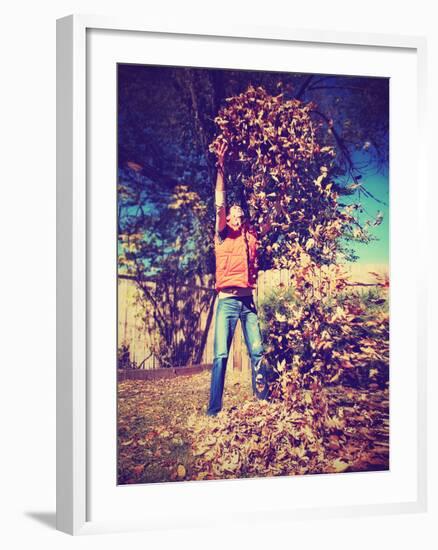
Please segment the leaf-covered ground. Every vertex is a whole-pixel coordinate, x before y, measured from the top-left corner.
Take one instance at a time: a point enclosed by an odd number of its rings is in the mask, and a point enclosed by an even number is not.
[[[379,470],[389,470],[389,401],[388,390],[357,390],[340,386],[328,388],[316,396],[309,391],[302,391],[296,401],[288,404],[259,401],[252,397],[249,380],[242,379],[238,385],[226,379],[223,411],[216,417],[212,418],[205,415],[209,395],[210,371],[195,375],[165,380],[143,381],[134,380],[119,382],[118,409],[119,484],[216,479]]]

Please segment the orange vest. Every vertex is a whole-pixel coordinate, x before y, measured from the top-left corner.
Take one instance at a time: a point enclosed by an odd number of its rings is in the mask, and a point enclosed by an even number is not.
[[[222,242],[215,235],[216,277],[216,283],[215,288],[218,291],[225,287],[232,287],[255,288],[257,280],[257,247],[258,245],[256,233],[250,228],[246,230],[246,242],[242,229],[235,230],[227,223],[226,230],[226,236]]]

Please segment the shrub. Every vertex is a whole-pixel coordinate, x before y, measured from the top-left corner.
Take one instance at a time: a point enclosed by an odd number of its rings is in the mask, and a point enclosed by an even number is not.
[[[117,355],[117,369],[128,369],[137,368],[137,362],[131,361],[130,354],[130,349],[128,344],[124,343],[118,348]]]

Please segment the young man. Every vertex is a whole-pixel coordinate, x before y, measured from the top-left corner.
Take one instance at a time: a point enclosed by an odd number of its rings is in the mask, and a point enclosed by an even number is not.
[[[211,378],[210,397],[207,414],[214,417],[221,409],[226,367],[232,340],[237,322],[240,318],[243,333],[251,362],[253,392],[258,398],[265,399],[268,393],[268,387],[261,361],[264,352],[256,308],[253,299],[253,291],[257,282],[257,259],[258,235],[245,219],[243,210],[237,205],[232,205],[227,216],[226,211],[226,198],[224,174],[224,159],[228,144],[223,142],[217,150],[217,175],[215,195],[216,211],[215,251],[216,261],[216,289],[218,293],[218,303],[215,322],[214,345],[214,357]]]

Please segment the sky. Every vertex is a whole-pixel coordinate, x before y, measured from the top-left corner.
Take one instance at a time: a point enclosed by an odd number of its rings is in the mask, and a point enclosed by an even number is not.
[[[349,246],[354,249],[359,258],[356,263],[389,264],[389,182],[388,177],[379,174],[367,177],[365,175],[362,180],[364,188],[372,193],[376,198],[385,203],[383,204],[376,201],[376,200],[361,193],[360,202],[363,206],[364,212],[359,214],[359,219],[362,224],[365,220],[375,218],[379,210],[383,215],[383,220],[381,224],[370,229],[370,233],[378,239],[367,244],[363,243],[349,243]],[[348,204],[356,202],[359,202],[357,193],[350,196],[340,198],[340,202]]]

